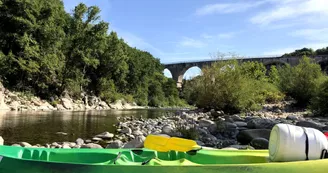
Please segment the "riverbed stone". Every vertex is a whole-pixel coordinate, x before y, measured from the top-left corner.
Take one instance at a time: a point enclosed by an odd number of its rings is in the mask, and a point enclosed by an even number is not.
[[[122,100],[118,100],[114,102],[115,103],[109,104],[109,106],[110,108],[115,109],[123,109],[124,107],[122,102],[124,102]]]
[[[237,141],[244,145],[248,145],[253,139],[260,138],[264,138],[268,140],[270,136],[271,130],[265,129],[250,129],[248,130],[244,130],[240,132],[239,133],[237,136]]]
[[[251,129],[272,129],[277,123],[274,121],[270,119],[253,119],[248,122],[247,123],[247,127]]]
[[[237,127],[247,127],[247,123],[242,121],[236,121],[233,123],[237,125]]]
[[[262,138],[257,138],[253,139],[250,143],[250,145],[256,149],[268,149],[269,143],[268,139]]]
[[[98,137],[93,137],[92,140],[95,141],[101,141],[103,139]]]
[[[174,131],[172,127],[170,125],[166,125],[162,127],[162,133],[170,135],[170,133],[171,135],[173,131]]]
[[[69,144],[63,144],[62,147],[64,149],[70,149],[71,147],[70,148]]]
[[[108,132],[105,132],[101,133],[95,136],[96,137],[98,137],[104,139],[109,139],[114,137],[114,134]]]
[[[144,144],[145,138],[144,136],[136,136],[136,138],[129,142],[124,145],[123,148],[143,148]]]
[[[200,121],[199,119],[199,126],[202,127],[208,127],[213,124],[214,124],[216,123],[210,120],[205,119],[201,119]]]
[[[31,147],[32,145],[26,142],[20,142],[19,144],[23,147]]]
[[[240,117],[241,116],[234,114],[236,115],[232,115],[231,118],[233,121],[238,121],[243,122],[244,120],[244,119]]]
[[[123,142],[119,140],[114,140],[116,141],[113,141],[109,143],[108,144],[106,147],[107,148],[121,148],[123,146]]]
[[[296,126],[306,127],[313,128],[320,130],[322,130],[324,129],[322,128],[326,126],[324,125],[323,124],[312,121],[300,121],[296,123]]]
[[[294,121],[298,120],[298,117],[295,115],[288,115],[286,118],[286,120],[294,120]]]
[[[124,126],[121,130],[120,132],[126,134],[131,134],[132,132],[131,128]]]
[[[18,111],[20,107],[20,103],[17,101],[13,101],[12,103],[11,101],[10,108],[10,109],[14,111]]]
[[[21,147],[21,145],[17,144],[12,144],[11,146],[17,147]]]
[[[0,145],[4,145],[4,140],[2,136],[0,136]]]
[[[56,104],[56,109],[59,111],[66,110],[64,106],[61,104]]]
[[[5,89],[1,82],[0,83],[0,110],[6,110],[6,111],[11,109],[6,105],[5,100],[5,93],[4,95]]]
[[[79,145],[83,145],[84,144],[84,140],[80,138],[76,139],[76,144]]]
[[[106,102],[104,101],[100,101],[99,103],[99,107],[100,106],[104,109],[109,109],[110,108]]]
[[[72,110],[73,108],[73,104],[71,100],[67,98],[63,98],[62,97],[61,102],[64,108],[69,109],[67,110]]]
[[[89,144],[84,144],[80,147],[83,148],[87,148],[98,149],[102,149],[103,147],[101,145],[93,143],[87,143]]]

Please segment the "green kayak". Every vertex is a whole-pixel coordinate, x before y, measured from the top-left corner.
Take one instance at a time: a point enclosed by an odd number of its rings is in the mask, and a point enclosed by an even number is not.
[[[280,172],[297,173],[321,173],[326,171],[328,167],[328,159],[308,161],[294,162],[272,163],[268,162],[268,150],[217,150],[203,149],[197,152],[189,153],[172,151],[168,152],[158,152],[146,149],[57,149],[35,148],[29,148],[5,146],[0,146],[0,172],[7,173],[39,173],[43,172],[78,173],[117,173],[115,172],[124,173],[189,173],[231,173],[236,172],[241,173],[245,172],[250,173],[276,173]]]

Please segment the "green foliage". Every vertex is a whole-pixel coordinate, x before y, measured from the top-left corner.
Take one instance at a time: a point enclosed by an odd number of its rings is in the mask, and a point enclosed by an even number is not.
[[[283,56],[286,57],[292,57],[290,56],[297,57],[307,56],[311,57],[317,55],[328,55],[328,47],[324,48],[318,49],[315,51],[313,49],[309,48],[301,48],[303,49],[296,50],[293,52],[284,54]]]
[[[188,128],[184,125],[179,125],[176,129],[176,131],[180,133],[182,138],[196,140],[199,138],[199,135],[196,127],[194,126],[193,126],[189,128]]]
[[[320,65],[317,64],[311,61],[311,58],[303,57],[298,65],[294,67],[286,66],[280,69],[279,70],[279,80],[278,85],[281,91],[282,91],[296,100],[298,105],[303,106],[308,105],[311,99],[315,96],[318,91],[320,85],[326,77],[321,70]]]
[[[279,77],[279,72],[276,66],[271,66],[270,70],[269,71],[269,76],[268,81],[273,84],[275,84],[279,83],[280,78]]]
[[[241,69],[242,73],[246,73],[244,75],[248,77],[249,78],[257,80],[263,81],[267,80],[266,71],[266,69],[263,63],[249,61],[241,64]]]
[[[318,49],[316,51],[316,55],[328,55],[328,47],[320,49]]]
[[[316,94],[314,98],[312,98],[310,106],[309,106],[312,111],[313,111],[314,115],[321,116],[328,116],[328,101],[327,103],[328,97],[328,80],[324,80],[326,81],[324,82],[320,85],[318,93]]]
[[[283,99],[283,94],[272,84],[268,82],[268,78],[266,75],[266,69],[263,64],[255,62],[248,62],[240,64],[236,61],[221,62],[213,63],[210,67],[203,69],[203,75],[186,82],[183,89],[183,97],[191,104],[195,103],[197,107],[211,109],[223,110],[224,112],[233,113],[244,111],[260,109],[262,104],[266,101],[274,102]]]
[[[310,48],[301,48],[303,49],[295,50],[295,51],[291,53],[287,53],[282,56],[287,57],[293,57],[291,56],[295,57],[310,56],[314,56],[316,54],[314,50]]]
[[[197,90],[194,88],[199,88],[201,84],[200,81],[201,76],[197,76],[190,80],[185,80],[183,83],[182,89],[182,93],[181,96],[186,100],[189,105],[194,105],[195,107],[198,97],[198,92],[201,92]]]
[[[173,80],[168,80],[162,73],[164,69],[159,60],[155,58],[149,53],[131,47],[118,37],[116,32],[108,33],[109,24],[100,19],[100,9],[94,5],[89,7],[82,3],[77,5],[71,14],[65,12],[62,0],[0,0],[0,78],[6,86],[12,89],[23,91],[29,91],[44,98],[48,98],[55,95],[59,96],[65,91],[75,98],[80,98],[83,93],[96,94],[109,103],[122,98],[130,102],[136,101],[140,105],[165,106],[183,103],[178,97],[178,91]]]

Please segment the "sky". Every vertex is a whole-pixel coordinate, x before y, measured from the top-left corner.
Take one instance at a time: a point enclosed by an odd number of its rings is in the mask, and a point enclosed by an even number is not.
[[[316,49],[328,46],[328,0],[64,0],[65,10],[71,13],[76,5],[82,2],[89,6],[94,5],[99,6],[101,10],[101,19],[110,24],[110,30],[116,31],[129,45],[149,52],[155,57],[160,59],[162,63],[173,63],[178,62],[207,60],[215,58],[218,52],[225,53],[232,53],[242,56],[252,57],[271,56],[281,55],[305,47]],[[186,72],[185,78],[190,78],[200,73],[200,69],[194,68]],[[169,72],[165,71],[165,76],[170,76]]]

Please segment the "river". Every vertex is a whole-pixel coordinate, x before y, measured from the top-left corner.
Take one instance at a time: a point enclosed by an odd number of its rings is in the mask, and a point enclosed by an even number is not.
[[[4,138],[6,146],[18,142],[27,142],[33,145],[35,144],[39,144],[43,145],[47,143],[69,141],[74,141],[79,137],[84,139],[91,138],[95,135],[107,131],[115,134],[115,129],[114,124],[118,123],[117,117],[122,116],[130,117],[131,116],[147,118],[153,118],[175,110],[153,109],[144,109],[142,110],[118,110],[96,111],[84,111],[50,112],[14,112],[0,113],[0,135]],[[64,131],[68,135],[60,135],[55,133]]]

